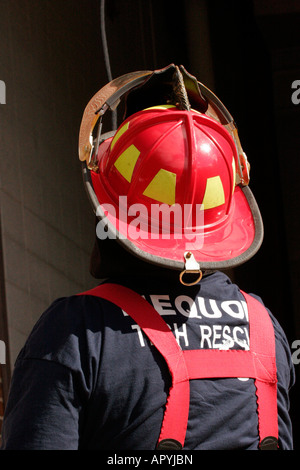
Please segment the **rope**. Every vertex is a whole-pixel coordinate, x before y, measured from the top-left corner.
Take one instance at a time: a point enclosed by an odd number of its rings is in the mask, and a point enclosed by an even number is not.
[[[100,7],[100,14],[101,30],[101,34],[103,50],[104,56],[105,66],[109,82],[113,81],[110,63],[109,51],[108,49],[106,33],[105,20],[105,0],[101,0]],[[117,114],[116,110],[112,110],[112,126],[113,130],[117,130]]]

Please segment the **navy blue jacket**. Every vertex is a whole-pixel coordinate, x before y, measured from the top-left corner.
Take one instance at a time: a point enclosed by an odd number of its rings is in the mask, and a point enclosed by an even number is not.
[[[16,361],[3,426],[2,449],[88,449],[111,450],[154,450],[158,439],[170,382],[170,376],[164,360],[130,317],[120,309],[107,301],[95,297],[84,295],[58,299],[48,309],[37,322]],[[183,349],[211,348],[227,348],[246,349],[249,343],[249,327],[243,297],[238,288],[225,274],[217,272],[203,278],[198,285],[190,287],[161,281],[128,279],[125,284],[142,294],[158,311],[172,330]],[[254,380],[235,379],[192,380],[189,420],[185,445],[186,450],[258,449],[258,424]],[[290,420],[288,391],[294,381],[294,372],[289,346],[282,328],[270,312],[275,331],[278,378],[279,442],[280,449],[292,449],[292,433]]]

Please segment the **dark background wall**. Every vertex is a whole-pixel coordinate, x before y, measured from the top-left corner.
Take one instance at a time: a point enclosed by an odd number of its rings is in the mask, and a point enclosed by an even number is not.
[[[212,44],[216,91],[228,105],[237,122],[242,143],[251,163],[251,187],[260,206],[265,226],[265,236],[264,243],[260,251],[249,263],[235,270],[235,279],[248,290],[258,293],[283,325],[291,346],[300,336],[300,307],[299,303],[300,279],[299,244],[300,222],[300,204],[299,183],[296,176],[299,170],[299,161],[300,137],[299,130],[300,106],[292,103],[292,82],[300,78],[300,4],[295,2],[234,2],[219,2],[214,0],[209,2],[209,20]],[[295,445],[299,448],[299,407],[298,403],[299,383],[292,391],[292,410],[295,438]],[[295,365],[298,378],[300,365]]]
[[[110,0],[105,3],[105,26],[111,69],[113,78],[131,71],[160,68],[172,63],[181,64],[219,96],[236,120],[242,144],[251,164],[251,187],[260,206],[265,225],[265,240],[260,252],[246,265],[236,269],[232,275],[243,289],[261,296],[285,329],[290,345],[300,338],[300,282],[299,215],[300,194],[299,183],[299,121],[300,105],[291,103],[292,82],[300,78],[300,1],[242,0],[180,0],[175,2],[168,0]],[[83,259],[87,255],[92,241],[93,223],[89,216],[81,181],[80,169],[77,159],[77,138],[83,110],[90,98],[108,81],[100,29],[100,0],[0,0],[0,79],[5,81],[7,89],[6,105],[1,105],[0,187],[4,269],[2,275],[7,290],[1,301],[2,331],[0,339],[6,338],[12,362],[26,334],[24,323],[31,325],[35,317],[23,310],[21,316],[15,288],[35,306],[37,317],[40,310],[53,295],[64,295],[91,282],[72,269],[75,257],[70,252],[62,268],[62,258],[49,258],[54,249],[49,235],[46,260],[42,246],[30,244],[29,230],[25,223],[35,218],[37,239],[42,241],[44,233],[56,235],[56,252],[62,253],[70,239],[74,245],[74,254],[79,247]],[[25,283],[12,271],[12,239],[27,263],[23,264],[31,274]],[[294,425],[295,447],[299,448],[300,441],[298,396],[299,383],[291,394],[291,413]],[[12,203],[22,214],[23,243],[12,227]],[[33,277],[42,274],[49,278],[41,299]],[[10,364],[2,367],[3,383],[7,384],[10,374]],[[41,187],[41,176],[47,184]],[[87,265],[83,260],[81,266],[87,270]],[[42,196],[45,205],[39,205]],[[299,377],[299,364],[295,369]],[[72,284],[64,283],[71,278]]]

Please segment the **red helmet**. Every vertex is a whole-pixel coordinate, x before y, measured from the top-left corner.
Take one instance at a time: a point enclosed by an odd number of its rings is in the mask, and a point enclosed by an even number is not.
[[[233,121],[227,110],[211,92],[197,82],[199,92],[197,97],[192,93],[190,83],[185,97],[182,91],[187,91],[186,86],[166,104],[152,103],[156,105],[129,114],[114,135],[98,137],[87,163],[85,154],[84,172],[86,184],[97,215],[101,221],[96,229],[99,238],[115,238],[135,255],[152,263],[180,270],[185,269],[193,271],[233,267],[246,261],[259,249],[263,235],[263,227],[258,207],[248,185],[249,177],[247,160],[241,148]],[[127,99],[127,105],[136,111],[136,106]],[[142,86],[136,89],[139,97],[143,90]],[[145,100],[141,105],[153,104]],[[174,72],[181,73],[176,67]],[[143,74],[139,79],[145,80]]]

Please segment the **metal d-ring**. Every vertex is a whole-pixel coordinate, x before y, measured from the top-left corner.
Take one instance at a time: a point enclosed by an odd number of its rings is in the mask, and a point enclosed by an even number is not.
[[[195,259],[193,254],[190,252],[186,252],[185,254],[184,252],[185,264],[185,269],[181,272],[179,277],[180,281],[183,285],[190,286],[197,284],[202,278],[203,274],[198,263]],[[198,275],[197,279],[192,282],[187,282],[183,280],[183,276],[186,274],[198,274]]]

